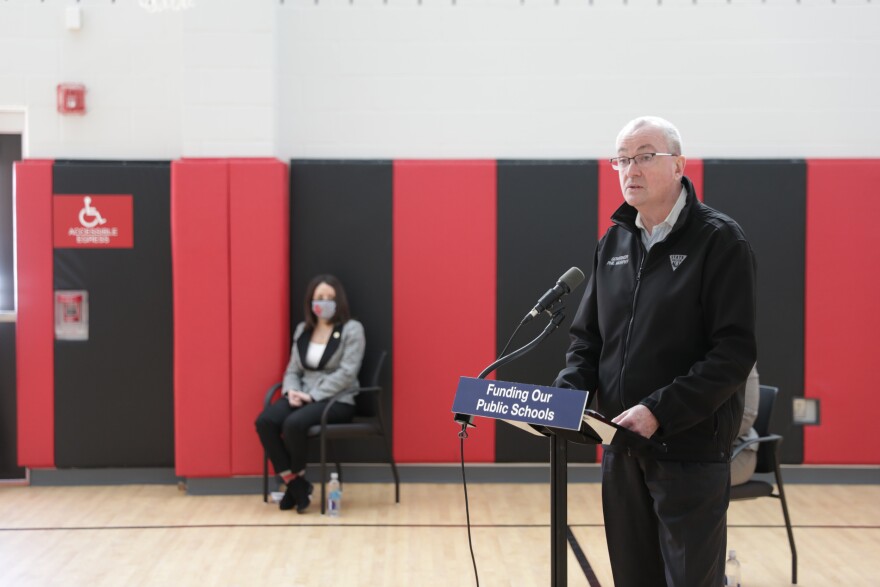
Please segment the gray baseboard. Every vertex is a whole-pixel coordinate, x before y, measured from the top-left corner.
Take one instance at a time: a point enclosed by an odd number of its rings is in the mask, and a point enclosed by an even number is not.
[[[550,465],[536,464],[486,464],[482,465],[467,465],[465,473],[468,483],[550,483]],[[245,476],[230,478],[190,478],[185,480],[187,494],[194,495],[257,494],[262,493],[262,476]],[[398,466],[401,483],[419,483],[456,484],[462,481],[460,465],[434,464],[408,464]],[[388,464],[343,464],[343,475],[345,483],[393,483],[393,477]],[[569,465],[568,473],[569,483],[600,482],[600,470],[597,464]],[[319,467],[308,466],[306,476],[312,480],[321,478]],[[277,489],[277,480],[270,478],[270,492]],[[327,471],[336,470],[331,464]]]
[[[176,475],[172,468],[100,468],[96,469],[30,469],[30,485],[38,486],[161,484],[183,484],[190,495],[215,495],[258,494],[262,493],[262,477],[258,475],[223,478],[183,478]],[[785,484],[863,484],[880,485],[880,466],[826,466],[784,465],[781,470]],[[550,469],[548,464],[528,463],[524,464],[475,464],[465,466],[467,483],[550,483]],[[461,466],[456,464],[398,464],[401,483],[461,483]],[[356,483],[392,483],[393,479],[388,464],[343,464],[344,481]],[[570,464],[568,468],[569,483],[599,483],[602,477],[599,464]],[[320,479],[319,467],[309,465],[306,475],[312,479]],[[270,490],[277,489],[277,482],[270,478]],[[772,475],[757,476],[772,482]]]
[[[183,480],[175,474],[174,468],[73,468],[69,469],[29,469],[30,484],[34,486],[65,486],[88,485],[120,485],[143,484],[177,484]]]
[[[880,485],[880,466],[834,465],[781,465],[781,471],[783,484],[857,484]],[[773,482],[773,474],[763,474],[755,476]]]
[[[782,472],[783,480],[786,484],[869,484],[880,485],[880,466],[817,466],[785,465]],[[467,465],[465,473],[468,483],[550,483],[550,465],[533,463],[529,464],[495,464]],[[262,476],[229,478],[192,478],[185,481],[188,495],[248,494],[262,492]],[[461,483],[461,465],[441,464],[408,464],[398,466],[401,483]],[[388,483],[394,482],[387,464],[348,464],[343,466],[345,482]],[[568,483],[597,483],[601,481],[601,470],[599,464],[570,464],[568,470]],[[320,479],[318,468],[309,466],[307,476],[312,479]],[[270,479],[270,491],[277,489],[277,480]],[[772,482],[772,475],[757,475]]]

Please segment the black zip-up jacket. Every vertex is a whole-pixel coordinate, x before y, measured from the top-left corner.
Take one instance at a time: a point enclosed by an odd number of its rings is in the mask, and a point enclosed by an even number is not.
[[[611,216],[614,223],[597,245],[592,274],[570,331],[571,343],[566,357],[567,365],[560,373],[554,386],[596,391],[599,411],[611,418],[640,403],[650,409],[661,425],[654,437],[667,445],[667,453],[654,452],[657,459],[708,462],[728,461],[743,411],[745,381],[756,360],[755,319],[755,264],[753,252],[737,222],[698,201],[691,181],[686,176],[681,179],[687,190],[686,204],[667,238],[646,251],[635,223],[637,210],[625,203]]]

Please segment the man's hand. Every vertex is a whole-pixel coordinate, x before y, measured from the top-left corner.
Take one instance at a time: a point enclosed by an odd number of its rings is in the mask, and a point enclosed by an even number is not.
[[[290,406],[296,408],[300,407],[308,403],[311,403],[312,399],[310,395],[306,393],[300,391],[294,390],[287,390],[287,398]]]
[[[629,430],[645,437],[650,438],[659,429],[659,422],[650,410],[646,406],[639,404],[623,412],[611,421]]]

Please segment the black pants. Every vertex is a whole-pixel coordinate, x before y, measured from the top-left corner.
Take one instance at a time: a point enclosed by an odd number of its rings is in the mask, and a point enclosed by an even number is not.
[[[728,463],[704,463],[660,461],[648,457],[630,456],[626,450],[605,449],[602,464],[602,491],[605,528],[615,587],[716,587],[723,584],[726,541],[726,515],[729,502],[730,467]]]
[[[263,410],[255,423],[260,440],[267,453],[276,473],[288,470],[296,473],[305,469],[307,462],[307,432],[311,426],[320,424],[322,414],[329,400],[309,403],[297,408],[292,408],[284,397]],[[328,416],[328,423],[340,423],[349,421],[353,418],[355,409],[353,405],[337,402],[330,409]]]

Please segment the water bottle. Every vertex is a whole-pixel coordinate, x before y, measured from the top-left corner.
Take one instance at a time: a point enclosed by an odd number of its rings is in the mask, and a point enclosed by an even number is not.
[[[735,550],[730,550],[729,555],[725,563],[725,578],[724,585],[731,587],[741,587],[741,568],[740,563],[736,557],[736,553]]]
[[[328,484],[328,492],[327,513],[333,517],[338,517],[341,513],[341,508],[342,494],[341,487],[337,472],[331,473],[331,478]]]

